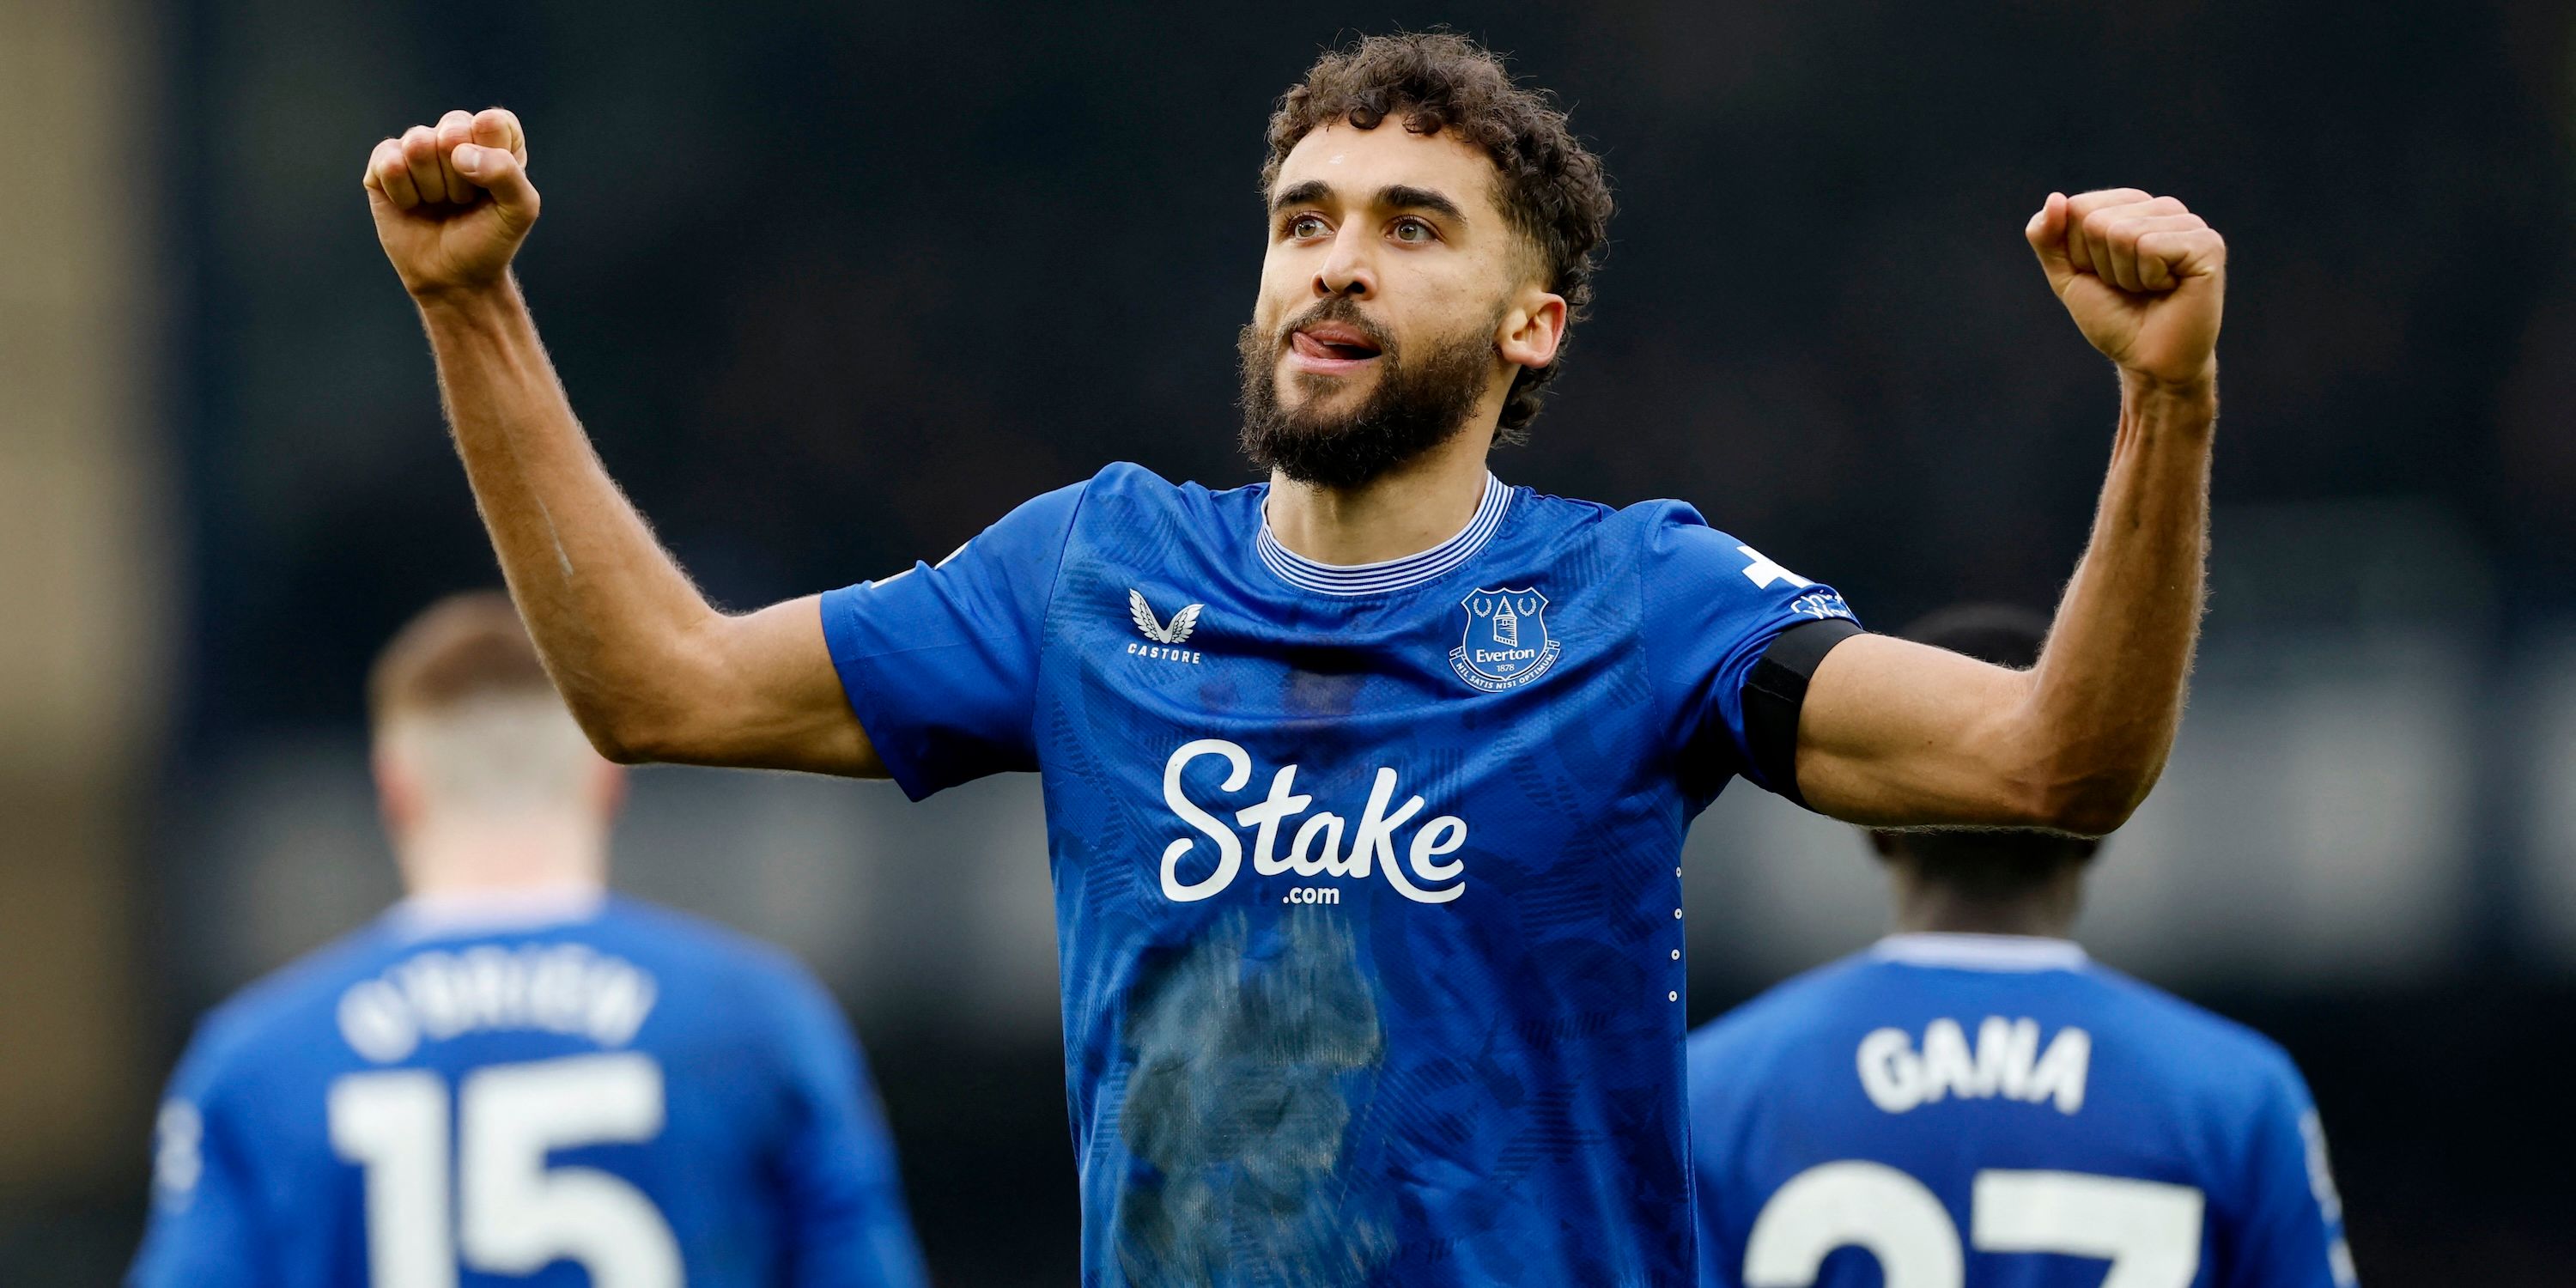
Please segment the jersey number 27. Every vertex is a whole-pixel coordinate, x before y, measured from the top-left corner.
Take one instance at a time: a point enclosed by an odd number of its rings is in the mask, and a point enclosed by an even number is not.
[[[391,1070],[344,1075],[328,1091],[328,1123],[335,1151],[364,1168],[365,1213],[371,1288],[455,1288],[461,1264],[483,1273],[524,1276],[565,1258],[584,1266],[596,1288],[680,1288],[681,1256],[667,1221],[646,1195],[628,1182],[596,1168],[546,1166],[550,1150],[652,1140],[664,1127],[663,1073],[652,1059],[632,1051],[485,1067],[466,1075],[456,1095],[455,1221],[450,1220],[449,1096],[443,1077],[428,1070]]]
[[[2198,1272],[2204,1209],[2203,1192],[2188,1186],[2068,1172],[1988,1169],[1975,1174],[1971,1199],[1971,1243],[1986,1253],[2052,1253],[2110,1261],[2101,1288],[2188,1288]],[[1813,1167],[1790,1180],[1765,1204],[1748,1237],[1742,1278],[1748,1288],[1805,1288],[1813,1283],[1826,1255],[1841,1247],[1862,1247],[1878,1260],[1886,1288],[1962,1288],[1965,1260],[1958,1230],[1940,1199],[1917,1179],[1874,1161],[1842,1161]]]

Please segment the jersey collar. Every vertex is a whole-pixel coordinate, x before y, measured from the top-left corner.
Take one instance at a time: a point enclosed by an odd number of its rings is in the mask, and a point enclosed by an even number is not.
[[[1347,597],[1391,593],[1426,584],[1450,572],[1478,553],[1498,529],[1514,492],[1489,472],[1478,510],[1462,530],[1436,547],[1397,559],[1357,565],[1329,565],[1293,553],[1278,542],[1264,514],[1257,541],[1258,556],[1273,574],[1296,588],[1323,595]]]
[[[2032,972],[2052,970],[2080,970],[2088,964],[2089,956],[2081,946],[2069,940],[2028,936],[1962,933],[1917,932],[1890,935],[1879,941],[1871,951],[1877,959],[1919,966],[1998,972]]]
[[[521,890],[414,896],[397,903],[386,915],[386,923],[401,937],[415,940],[459,934],[523,930],[587,920],[598,914],[606,900],[606,891],[597,885],[581,884]]]

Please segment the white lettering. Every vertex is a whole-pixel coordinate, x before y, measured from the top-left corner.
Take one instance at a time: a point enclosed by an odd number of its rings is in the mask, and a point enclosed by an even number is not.
[[[2072,1115],[2080,1110],[2084,1102],[2089,1064],[2090,1038],[2085,1030],[2070,1026],[2060,1032],[2040,1058],[2029,1081],[2024,1098],[2034,1104],[2054,1096],[2056,1108],[2063,1114]]]
[[[1368,859],[1365,853],[1355,853],[1351,861],[1345,862],[1341,856],[1341,841],[1345,822],[1340,816],[1327,812],[1312,816],[1302,824],[1294,837],[1288,869],[1301,876],[1313,876],[1328,873],[1338,876],[1366,876]],[[1313,860],[1308,858],[1310,845],[1320,834],[1323,839],[1321,856]]]
[[[451,959],[446,953],[422,953],[395,969],[401,975],[401,986],[422,1030],[433,1040],[447,1040],[468,1027],[458,1000],[458,990],[453,983],[454,972],[446,967]]]
[[[509,954],[497,945],[480,945],[466,950],[463,956],[466,991],[477,1027],[501,1028],[525,1014],[525,973],[510,970]]]
[[[1350,858],[1361,863],[1375,857],[1387,880],[1416,904],[1445,904],[1466,890],[1466,886],[1451,886],[1438,894],[1424,894],[1396,863],[1395,831],[1407,820],[1422,812],[1422,795],[1404,802],[1404,808],[1386,815],[1386,804],[1396,798],[1396,770],[1378,770],[1378,780],[1368,788],[1368,807],[1360,816],[1360,826],[1350,831]]]
[[[420,1035],[418,1023],[399,991],[381,979],[368,979],[353,986],[343,995],[338,1008],[338,1021],[344,1037],[361,1056],[381,1064],[401,1059],[417,1047]]]
[[[1463,859],[1442,864],[1435,864],[1432,860],[1463,847],[1467,831],[1464,821],[1454,816],[1442,815],[1429,820],[1415,836],[1410,847],[1409,864],[1415,876],[1426,882],[1441,882],[1457,877],[1463,872]]]
[[[1203,654],[1195,650],[1127,641],[1124,651],[1128,655],[1143,658],[1198,665],[1203,663]]]
[[[1856,1050],[1856,1068],[1864,1090],[1874,1105],[1889,1113],[1901,1113],[1954,1096],[1963,1099],[2003,1098],[2035,1104],[2053,1101],[2060,1112],[2071,1115],[2083,1107],[2091,1040],[2086,1030],[2071,1026],[2060,1030],[2043,1055],[2039,1051],[2038,1021],[1989,1016],[1981,1022],[1973,1049],[1957,1019],[1937,1018],[1925,1025],[1919,1054],[1907,1031],[1891,1027],[1874,1030],[1864,1037]]]
[[[1909,1035],[1898,1028],[1878,1028],[1864,1037],[1858,1048],[1858,1072],[1865,1091],[1875,1105],[1888,1113],[1904,1113],[1916,1107],[1924,1099],[1924,1073],[1921,1059],[1914,1052]]]
[[[654,998],[651,982],[638,971],[613,973],[589,994],[582,1018],[583,1028],[604,1045],[621,1046],[631,1040],[651,1010]]]
[[[1266,876],[1277,875],[1290,870],[1290,865],[1275,858],[1275,849],[1278,826],[1281,821],[1306,809],[1312,800],[1311,796],[1292,793],[1297,767],[1292,765],[1281,769],[1274,778],[1270,793],[1265,801],[1239,811],[1236,816],[1239,825],[1255,828],[1254,867],[1257,874]]]
[[[2012,1022],[1997,1016],[1989,1016],[1980,1025],[1977,1047],[1977,1083],[1992,1093],[2015,1099],[2024,1099],[2032,1077],[2039,1039],[2037,1021],[2027,1017]]]
[[[1164,799],[1174,813],[1216,842],[1219,858],[1213,873],[1197,883],[1185,884],[1177,879],[1177,863],[1196,846],[1191,838],[1175,839],[1164,851],[1161,862],[1161,885],[1166,897],[1180,903],[1209,898],[1229,885],[1239,870],[1242,858],[1241,843],[1228,825],[1191,802],[1181,788],[1182,771],[1189,761],[1203,755],[1222,756],[1230,769],[1220,788],[1231,793],[1247,783],[1251,769],[1249,755],[1242,747],[1226,740],[1202,739],[1184,745],[1168,760],[1164,776]]]
[[[343,993],[335,1010],[339,1031],[354,1052],[377,1064],[408,1058],[424,1040],[443,1041],[473,1031],[532,1030],[584,1036],[608,1048],[631,1042],[655,1005],[658,987],[648,972],[576,942],[519,946],[477,945],[460,952],[422,951],[388,968],[381,976],[356,982]]]
[[[1315,798],[1295,790],[1299,767],[1292,764],[1276,770],[1264,799],[1232,812],[1233,824],[1251,829],[1252,866],[1258,875],[1327,876],[1363,879],[1380,870],[1399,894],[1416,903],[1446,903],[1464,894],[1464,859],[1439,861],[1464,847],[1469,827],[1463,819],[1448,814],[1430,818],[1411,836],[1404,862],[1398,862],[1396,835],[1426,809],[1426,799],[1414,794],[1396,806],[1400,780],[1397,770],[1385,766],[1374,771],[1370,795],[1356,825],[1332,810],[1307,813]],[[1163,851],[1160,871],[1163,893],[1177,902],[1204,900],[1226,889],[1241,872],[1244,840],[1218,813],[1190,798],[1182,783],[1185,766],[1202,755],[1222,757],[1229,769],[1218,789],[1231,794],[1247,786],[1253,769],[1250,754],[1239,745],[1224,739],[1201,739],[1182,745],[1165,764],[1164,803],[1196,834],[1172,839]],[[1178,864],[1194,852],[1201,836],[1215,844],[1213,867],[1195,883],[1181,880]],[[1279,856],[1280,830],[1290,819],[1299,819],[1284,859]]]
[[[1992,1095],[1992,1086],[1979,1086],[1970,1051],[1960,1025],[1947,1017],[1931,1021],[1925,1032],[1921,1046],[1925,1076],[1927,1103],[1937,1103],[1949,1093],[1964,1098],[1984,1098]]]

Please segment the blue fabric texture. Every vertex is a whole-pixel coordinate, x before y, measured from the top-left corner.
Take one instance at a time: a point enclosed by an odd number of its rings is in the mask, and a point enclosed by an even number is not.
[[[861,1055],[835,1004],[809,976],[778,952],[690,917],[613,897],[584,915],[516,928],[438,929],[389,916],[245,991],[205,1019],[170,1084],[157,1127],[154,1207],[130,1288],[353,1288],[399,1282],[563,1288],[600,1282],[578,1251],[622,1261],[635,1279],[726,1288],[919,1288],[927,1281],[903,1206],[890,1142]],[[369,1207],[370,1186],[397,1197],[395,1217]],[[509,1088],[551,1087],[534,1109]],[[392,1225],[429,1234],[412,1247]],[[404,1198],[403,1176],[427,1178]]]
[[[1917,1275],[1946,1255],[1970,1284],[2027,1288],[2096,1288],[2116,1255],[2137,1259],[2131,1280],[2208,1288],[2351,1288],[2354,1278],[2320,1125],[2300,1074],[2284,1051],[2260,1035],[2085,959],[2034,969],[1974,937],[1897,937],[1960,941],[1958,960],[1916,960],[1866,952],[1785,983],[1692,1035],[1688,1048],[1694,1172],[1704,1286],[1787,1281],[1748,1273],[1748,1260],[1812,1259],[1822,1288],[1859,1288],[1906,1280],[1890,1261],[1909,1261]],[[1811,1220],[1837,1193],[1857,1215],[1831,1231]],[[1911,1206],[1931,1219],[1908,1223]]]
[[[1769,641],[1792,624],[1850,614],[1832,590],[1797,579],[1673,502],[1616,509],[1490,484],[1474,520],[1446,545],[1387,565],[1344,569],[1303,560],[1267,538],[1264,485],[1214,493],[1118,466],[1024,505],[942,563],[825,596],[824,631],[853,708],[901,786],[915,798],[994,771],[1041,771],[1057,906],[1070,1108],[1083,1202],[1085,1284],[1684,1284],[1693,1271],[1683,1104],[1679,853],[1687,824],[1745,764],[1741,687]]]

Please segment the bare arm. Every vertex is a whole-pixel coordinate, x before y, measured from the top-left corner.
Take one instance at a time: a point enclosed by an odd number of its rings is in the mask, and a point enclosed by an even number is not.
[[[458,112],[377,145],[365,181],[381,241],[420,310],[438,367],[443,400],[453,437],[516,604],[567,703],[602,753],[622,762],[660,760],[881,776],[885,772],[841,692],[822,633],[819,607],[811,596],[738,617],[719,613],[694,587],[605,471],[572,411],[507,265],[538,214],[538,196],[525,175],[525,137],[512,114],[492,108],[476,116]]]
[[[2176,734],[2202,605],[2209,473],[2216,411],[2215,343],[2223,300],[2225,243],[2176,200],[2117,190],[2050,200],[2026,231],[2056,291],[2089,339],[2122,368],[2121,416],[2091,541],[2064,596],[2038,666],[2020,673],[1885,636],[1854,637],[1826,656],[1809,688],[1800,722],[1797,773],[1807,801],[1832,816],[1871,825],[2034,825],[2098,835],[2124,822],[2157,781]]]

